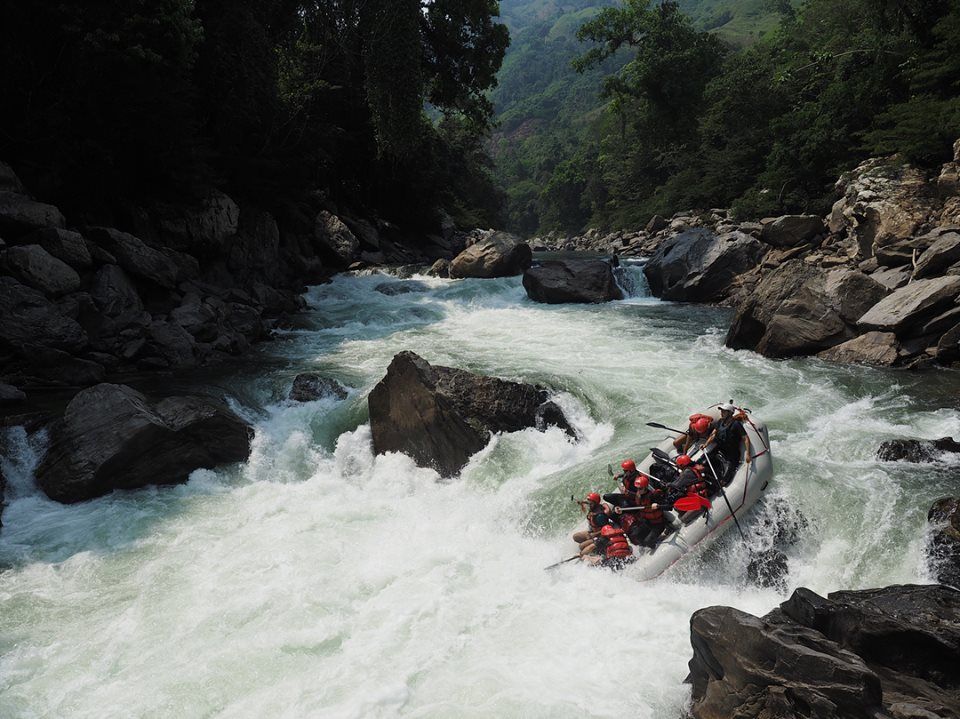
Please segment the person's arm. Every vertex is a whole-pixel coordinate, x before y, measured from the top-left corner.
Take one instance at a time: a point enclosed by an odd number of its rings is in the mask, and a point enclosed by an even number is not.
[[[748,464],[752,461],[752,449],[748,433],[744,427],[743,440],[745,452],[744,462]]]

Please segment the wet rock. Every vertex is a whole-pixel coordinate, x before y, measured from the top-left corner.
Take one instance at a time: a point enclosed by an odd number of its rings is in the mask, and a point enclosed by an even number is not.
[[[76,232],[59,228],[47,228],[31,234],[24,239],[25,243],[38,244],[51,255],[67,264],[76,270],[82,271],[92,267],[93,261],[88,246],[82,235]]]
[[[782,551],[773,548],[752,553],[748,562],[746,573],[749,582],[761,587],[772,587],[782,589],[786,588],[786,579],[789,573],[789,566],[787,557]]]
[[[195,365],[195,349],[196,341],[192,335],[176,323],[164,321],[155,321],[148,327],[147,334],[148,339],[146,353],[162,358],[169,367],[187,367]]]
[[[320,211],[315,220],[314,237],[327,251],[331,259],[337,262],[344,268],[359,256],[360,248],[359,242],[346,224],[336,216],[326,211]]]
[[[960,231],[953,231],[942,232],[933,243],[918,257],[913,273],[913,279],[920,279],[942,274],[952,265],[960,260]]]
[[[931,531],[928,548],[928,556],[931,569],[937,580],[941,583],[960,589],[960,497],[945,497],[934,502],[928,513],[928,522],[931,526]]]
[[[2,257],[4,266],[9,273],[25,284],[51,296],[57,296],[76,291],[80,288],[80,278],[76,271],[64,262],[54,257],[39,245],[21,245],[12,247],[5,251]]]
[[[644,273],[654,295],[669,300],[699,302],[717,302],[727,297],[736,278],[759,264],[766,250],[763,244],[749,235],[736,231],[717,236],[707,229],[695,229],[683,232],[663,242],[644,267]]]
[[[59,209],[52,205],[35,201],[24,195],[7,191],[0,191],[0,232],[12,238],[17,238],[35,230],[47,227],[65,227],[65,219]]]
[[[945,276],[931,279],[918,280],[893,292],[871,308],[859,319],[858,324],[861,328],[895,332],[898,336],[925,318],[935,314],[939,309],[955,300],[960,293],[960,277]]]
[[[522,283],[529,297],[534,301],[551,304],[564,303],[599,303],[614,300],[623,299],[624,295],[616,280],[612,263],[606,260],[596,259],[583,260],[547,260],[538,262],[524,272]]]
[[[52,426],[50,448],[37,470],[37,483],[51,499],[66,503],[84,501],[115,490],[185,482],[195,468],[212,468],[222,463],[245,461],[249,455],[253,429],[218,401],[197,397],[170,397],[152,405],[141,393],[123,385],[101,384],[76,394],[67,407],[64,416]]]
[[[815,238],[825,232],[825,227],[823,221],[819,216],[811,215],[786,215],[774,219],[768,222],[764,221],[761,240],[768,244],[779,248],[804,246],[811,245]]]
[[[506,232],[495,232],[487,238],[467,247],[450,262],[449,272],[450,278],[490,278],[520,275],[532,264],[532,252],[528,244],[521,241],[516,237]]]
[[[118,265],[103,265],[96,273],[90,291],[91,296],[101,312],[110,317],[115,317],[129,311],[139,312],[143,310],[143,304],[137,291],[127,274]]]
[[[142,240],[130,234],[109,227],[93,227],[87,233],[92,241],[101,245],[117,258],[118,263],[127,273],[168,289],[175,288],[180,278],[180,273],[176,262],[162,252],[146,245]]]
[[[426,274],[429,276],[444,278],[449,278],[450,265],[450,261],[442,258],[435,261],[427,271]]]
[[[58,308],[40,293],[18,282],[13,278],[0,276],[0,340],[14,346],[21,346],[25,343],[33,343],[71,352],[79,351],[86,347],[89,339],[82,327],[74,320],[63,315]]]
[[[401,281],[387,282],[379,284],[373,289],[380,293],[389,296],[393,296],[412,293],[426,292],[429,288],[425,283],[414,280],[403,280]]]
[[[891,367],[897,364],[899,357],[900,346],[894,333],[874,332],[867,333],[819,353],[818,357],[829,361],[848,364],[861,364],[875,366]]]
[[[575,429],[570,425],[560,406],[552,400],[548,400],[538,407],[535,416],[535,421],[534,425],[537,430],[544,431],[548,428],[552,427],[556,427],[561,429],[576,440],[579,436]]]
[[[347,389],[335,379],[324,377],[315,373],[301,373],[296,376],[289,393],[289,400],[303,402],[315,401],[325,397],[332,397],[339,400],[347,399],[348,394]]]
[[[197,294],[189,294],[184,299],[180,306],[169,313],[171,321],[183,328],[199,342],[212,342],[218,335],[218,313],[208,304],[203,302]]]
[[[938,461],[945,453],[960,454],[960,442],[956,442],[950,437],[944,437],[936,440],[910,439],[896,439],[884,441],[880,446],[877,453],[878,459],[882,461],[904,461],[918,463]]]
[[[0,383],[0,407],[8,405],[20,403],[26,399],[26,394],[18,388],[8,384]]]
[[[20,194],[26,194],[26,191],[21,181],[12,168],[4,162],[0,161],[0,192],[10,192]]]
[[[368,399],[373,446],[376,453],[401,452],[410,456],[421,466],[433,467],[444,477],[456,475],[473,455],[488,443],[491,433],[516,431],[536,425],[538,408],[547,400],[546,391],[531,385],[478,375],[458,369],[431,365],[413,352],[405,351],[394,356],[385,376],[371,392]]]
[[[874,719],[881,709],[882,695],[880,679],[858,656],[841,648],[818,632],[799,625],[771,623],[730,607],[709,607],[698,611],[691,618],[691,642],[694,652],[689,664],[692,687],[692,715],[697,719],[727,719],[731,717],[807,717],[811,719],[861,718]]]

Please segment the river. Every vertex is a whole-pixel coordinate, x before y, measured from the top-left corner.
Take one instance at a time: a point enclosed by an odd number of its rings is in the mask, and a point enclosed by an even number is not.
[[[723,603],[762,615],[800,584],[821,592],[928,580],[923,569],[923,526],[931,500],[953,491],[943,472],[875,461],[878,442],[890,437],[960,435],[955,403],[960,384],[951,374],[917,374],[830,365],[814,359],[775,361],[722,347],[729,311],[661,302],[645,295],[639,268],[625,270],[636,288],[631,299],[599,306],[545,306],[528,301],[518,278],[454,281],[419,277],[426,291],[388,296],[373,290],[380,283],[401,281],[381,275],[342,276],[307,293],[311,309],[304,326],[261,348],[257,366],[220,379],[235,408],[256,425],[253,454],[245,465],[194,473],[187,485],[117,494],[75,506],[61,506],[37,494],[30,475],[43,450],[43,437],[12,436],[14,451],[2,461],[10,482],[0,552],[0,717],[18,717],[626,717],[674,719],[688,702],[689,616],[700,607]],[[743,578],[747,553],[735,531],[653,583],[569,564],[547,573],[542,568],[576,549],[568,536],[581,519],[569,496],[609,486],[606,464],[642,455],[664,435],[644,423],[680,424],[694,410],[732,398],[768,423],[775,462],[775,485],[743,521],[753,547],[771,543],[771,526],[807,518],[800,540],[786,548],[791,569],[786,590],[752,588]],[[582,436],[576,443],[558,430],[526,431],[494,438],[456,480],[444,481],[400,455],[372,456],[365,398],[397,351],[412,349],[431,362],[551,386]],[[351,387],[348,399],[295,404],[283,400],[295,373],[314,369]]]

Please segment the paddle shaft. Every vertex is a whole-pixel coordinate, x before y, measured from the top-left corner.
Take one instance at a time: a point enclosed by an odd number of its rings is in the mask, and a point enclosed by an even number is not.
[[[711,471],[716,479],[722,496],[731,513],[731,515],[737,527],[742,539],[746,542],[746,538],[728,498],[723,487],[721,478],[716,472],[708,455],[704,451],[704,455],[711,470]]]
[[[548,566],[543,569],[545,570],[549,570],[557,567],[561,565],[575,560],[580,558],[579,554]]]

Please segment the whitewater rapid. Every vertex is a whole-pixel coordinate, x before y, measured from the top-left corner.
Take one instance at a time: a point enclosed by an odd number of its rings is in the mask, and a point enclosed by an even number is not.
[[[257,427],[252,456],[244,465],[194,473],[187,485],[120,493],[75,506],[59,506],[34,490],[32,476],[45,440],[12,430],[3,468],[10,481],[0,550],[0,717],[678,717],[688,699],[689,615],[700,607],[723,603],[762,615],[799,584],[821,592],[925,580],[922,536],[926,508],[950,488],[944,472],[875,461],[878,442],[894,436],[937,437],[960,432],[960,418],[946,404],[960,384],[946,375],[919,375],[829,365],[816,360],[775,361],[722,347],[727,311],[662,303],[645,295],[637,267],[626,271],[637,296],[602,306],[544,306],[528,301],[518,278],[456,281],[417,277],[425,290],[387,297],[374,287],[403,280],[382,275],[344,276],[309,291],[305,324],[260,350],[261,367],[221,379],[235,408]],[[754,546],[771,543],[770,519],[799,510],[810,523],[799,542],[787,548],[791,570],[785,591],[752,588],[743,580],[747,554],[735,532],[654,583],[571,565],[546,573],[541,568],[574,552],[569,535],[581,520],[569,497],[609,486],[605,465],[641,455],[663,435],[645,422],[681,423],[690,411],[733,397],[770,426],[776,485],[744,523]],[[558,430],[521,432],[494,438],[456,480],[444,481],[400,455],[372,456],[365,398],[397,351],[413,349],[428,361],[550,386],[582,436],[576,443]],[[316,370],[351,387],[348,399],[295,404],[283,400],[295,373]]]

